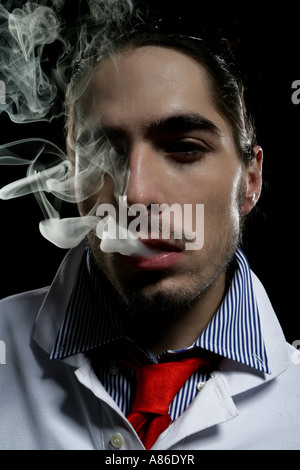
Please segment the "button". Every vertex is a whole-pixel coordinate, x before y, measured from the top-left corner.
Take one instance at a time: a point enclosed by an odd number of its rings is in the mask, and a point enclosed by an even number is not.
[[[111,445],[116,449],[120,449],[123,446],[124,442],[123,436],[119,433],[114,433],[116,434],[113,434],[110,440]]]
[[[205,382],[198,382],[196,386],[197,390],[200,391],[205,384]]]

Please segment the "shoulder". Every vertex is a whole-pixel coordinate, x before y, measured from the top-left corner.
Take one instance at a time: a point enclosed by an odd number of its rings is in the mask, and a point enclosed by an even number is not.
[[[13,305],[31,303],[42,302],[49,289],[48,285],[47,287],[43,287],[38,289],[33,290],[12,295],[4,298],[0,300],[0,307],[1,311],[4,308],[8,308]]]
[[[13,295],[0,300],[0,324],[2,328],[6,325],[16,322],[21,322],[23,317],[26,322],[30,316],[35,318],[49,290],[49,287],[44,287],[39,289]]]
[[[25,361],[29,364],[28,356],[31,350],[29,346],[30,345],[33,329],[42,304],[48,291],[47,287],[43,288],[14,295],[5,298],[0,301],[0,337],[1,343],[10,366],[5,368],[5,374],[1,373],[1,380],[8,380],[7,375],[13,374],[16,368],[16,374],[18,374],[19,366],[17,366]],[[0,359],[3,363],[3,350]],[[14,358],[13,362],[10,358]]]

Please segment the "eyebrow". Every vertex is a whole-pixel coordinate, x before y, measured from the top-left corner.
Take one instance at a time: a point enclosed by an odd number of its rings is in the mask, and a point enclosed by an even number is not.
[[[161,134],[171,132],[181,132],[193,130],[201,130],[208,131],[213,134],[219,137],[223,135],[222,131],[210,120],[203,116],[197,113],[188,113],[186,114],[178,114],[165,117],[162,118],[156,122],[153,122],[146,126],[147,132],[150,135],[157,134]]]
[[[202,115],[197,113],[181,113],[160,118],[159,120],[151,122],[145,125],[145,130],[148,137],[169,133],[184,132],[194,130],[203,130],[209,132],[217,137],[220,137],[224,135],[223,133],[213,122]],[[115,138],[127,136],[126,130],[119,126],[113,127],[104,125],[102,128],[102,132],[109,138]]]

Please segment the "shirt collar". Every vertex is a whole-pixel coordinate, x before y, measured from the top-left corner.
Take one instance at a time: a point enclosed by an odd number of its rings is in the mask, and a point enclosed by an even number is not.
[[[195,342],[193,347],[201,347],[227,358],[242,363],[266,373],[270,373],[260,323],[259,313],[253,287],[250,268],[242,250],[239,247],[234,255],[238,265],[224,301],[211,321],[206,328]],[[87,351],[125,336],[126,332],[118,318],[118,309],[114,302],[114,294],[101,273],[94,264],[88,251],[87,257],[83,257],[77,280],[68,305],[66,314],[59,331],[51,355],[51,359],[61,359],[78,353]]]
[[[102,273],[97,267],[88,249],[86,251],[87,255],[82,257],[80,269],[69,303],[67,307],[66,314],[60,329],[50,356],[51,359],[62,359],[68,356],[87,351],[121,338],[125,336],[125,330],[122,323],[118,317],[118,305],[114,302],[115,296],[111,286]]]
[[[261,328],[259,311],[253,287],[251,272],[247,259],[240,247],[236,252],[235,256],[238,266],[235,272],[229,289],[225,298],[217,312],[195,343],[197,346],[201,347],[225,357],[249,366],[266,373],[270,374],[269,366]]]

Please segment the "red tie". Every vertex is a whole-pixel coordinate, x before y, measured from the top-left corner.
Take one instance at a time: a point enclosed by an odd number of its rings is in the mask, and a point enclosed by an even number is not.
[[[176,362],[159,363],[141,366],[130,364],[135,370],[137,378],[137,384],[136,395],[132,410],[127,418],[134,428],[147,450],[150,449],[158,437],[169,425],[172,421],[169,415],[169,406],[173,399],[189,377],[202,365],[207,365],[211,363],[208,358],[192,357],[188,357]]]

